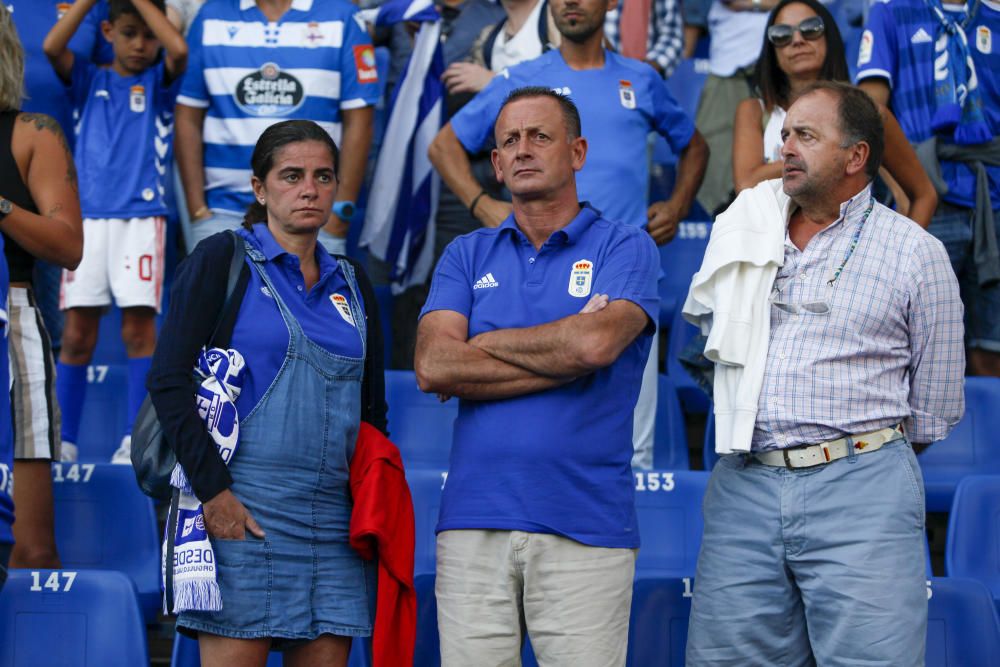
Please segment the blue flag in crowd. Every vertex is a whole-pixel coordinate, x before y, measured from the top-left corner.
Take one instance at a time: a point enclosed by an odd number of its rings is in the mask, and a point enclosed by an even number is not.
[[[430,0],[393,0],[365,15],[366,20],[381,26],[405,21],[422,22],[410,58],[394,93],[383,141],[377,161],[360,244],[392,267],[393,291],[398,293],[412,285],[424,283],[433,267],[434,229],[440,181],[427,156],[428,147],[442,126],[444,89],[441,81],[444,65],[440,42],[440,17]]]

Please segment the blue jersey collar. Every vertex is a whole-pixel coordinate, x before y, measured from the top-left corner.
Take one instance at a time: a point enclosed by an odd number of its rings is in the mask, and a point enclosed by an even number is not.
[[[297,257],[285,250],[274,238],[266,223],[252,225],[251,241],[262,253],[268,262],[273,262],[284,254],[293,259],[296,267],[300,270]],[[338,268],[338,264],[322,246],[317,241],[315,253],[320,276],[319,283],[323,282]]]
[[[589,202],[581,202],[578,214],[564,227],[556,231],[546,240],[545,245],[555,242],[560,242],[567,245],[575,244],[593,222],[600,217],[600,212],[591,206]],[[512,212],[499,227],[500,232],[513,234],[516,238],[522,238],[527,242],[527,238],[516,223]]]

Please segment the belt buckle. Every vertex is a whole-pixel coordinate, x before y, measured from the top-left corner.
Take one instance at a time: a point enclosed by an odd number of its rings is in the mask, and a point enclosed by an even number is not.
[[[783,459],[787,468],[794,468],[791,462],[789,455],[789,449],[785,447],[782,452]]]

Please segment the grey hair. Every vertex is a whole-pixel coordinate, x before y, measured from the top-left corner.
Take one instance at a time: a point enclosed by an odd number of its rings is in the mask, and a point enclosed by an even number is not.
[[[24,51],[11,15],[4,2],[0,2],[0,110],[19,110],[24,97]]]

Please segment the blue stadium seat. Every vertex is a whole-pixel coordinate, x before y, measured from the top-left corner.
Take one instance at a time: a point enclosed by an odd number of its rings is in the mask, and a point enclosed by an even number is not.
[[[684,661],[692,594],[691,589],[691,579],[665,578],[638,578],[634,584],[629,632],[629,648],[626,667],[683,667]]]
[[[933,445],[918,457],[924,477],[928,511],[949,512],[956,487],[963,477],[970,474],[1000,474],[1000,382],[1000,378],[966,377],[965,381],[966,415],[946,439]]]
[[[682,60],[675,69],[673,73],[666,81],[667,87],[671,94],[693,123],[696,115],[702,91],[708,76],[708,59],[695,57]]]
[[[52,463],[56,542],[63,566],[67,568],[89,570],[117,570],[128,576],[135,586],[140,606],[147,621],[154,621],[161,607],[160,568],[160,535],[158,531],[152,501],[139,490],[131,466],[80,463],[76,464]]]
[[[659,291],[661,300],[660,311],[660,326],[663,331],[668,330],[673,320],[674,312],[682,307],[687,296],[692,277],[700,268],[711,231],[711,222],[681,222],[676,237],[669,243],[660,247],[660,257],[663,273],[659,282]]]
[[[440,646],[437,625],[437,605],[434,589],[435,577],[433,573],[415,574],[414,585],[417,595],[418,604],[417,619],[417,634],[414,657],[414,666],[429,667],[440,665]]]
[[[378,285],[374,287],[375,295],[379,306],[378,310],[383,339],[384,359],[387,365],[391,358],[393,346],[392,325],[392,319],[394,299],[390,285]]]
[[[442,404],[435,395],[421,392],[416,383],[415,375],[412,371],[388,370],[385,372],[389,427],[392,440],[400,449],[405,465],[409,471],[417,467],[444,469],[448,468],[452,437],[452,426],[458,411],[458,401],[454,398]]]
[[[975,580],[949,577],[931,579],[929,583],[928,622],[926,653],[926,665],[936,667],[983,667],[1000,665],[1000,623],[989,592],[983,584]]]
[[[694,380],[679,360],[680,353],[698,333],[698,328],[686,321],[681,312],[682,302],[678,302],[669,331],[666,362],[666,373],[672,378],[684,411],[693,414],[704,414],[708,411],[710,400],[708,396]]]
[[[714,404],[710,404],[707,413],[707,417],[704,442],[703,447],[703,469],[710,472],[720,457],[715,450],[715,429]]]
[[[435,529],[438,519],[445,473],[440,470],[418,469],[408,469],[406,474],[413,501],[415,517],[415,565],[414,570],[416,574],[434,574],[436,561],[435,550],[436,542]]]
[[[949,519],[945,560],[946,571],[949,577],[973,578],[985,584],[990,590],[997,605],[1000,610],[1000,475],[971,475],[963,479],[957,487]]]
[[[111,460],[112,455],[119,446],[123,435],[127,416],[127,368],[124,363],[104,364],[94,363],[88,369],[88,383],[83,409],[78,441],[79,461],[107,463]]]
[[[635,495],[641,543],[636,565],[636,578],[657,577],[694,577],[703,528],[701,507],[709,472],[681,470],[677,471],[634,471],[636,483]]]
[[[684,417],[672,377],[658,373],[657,402],[654,441],[653,463],[656,468],[675,469],[685,470],[689,468],[689,457]]]
[[[0,665],[7,667],[71,666],[76,667],[132,667],[149,664],[145,627],[132,583],[123,573],[110,571],[80,571],[64,570],[12,570],[0,596]]]

